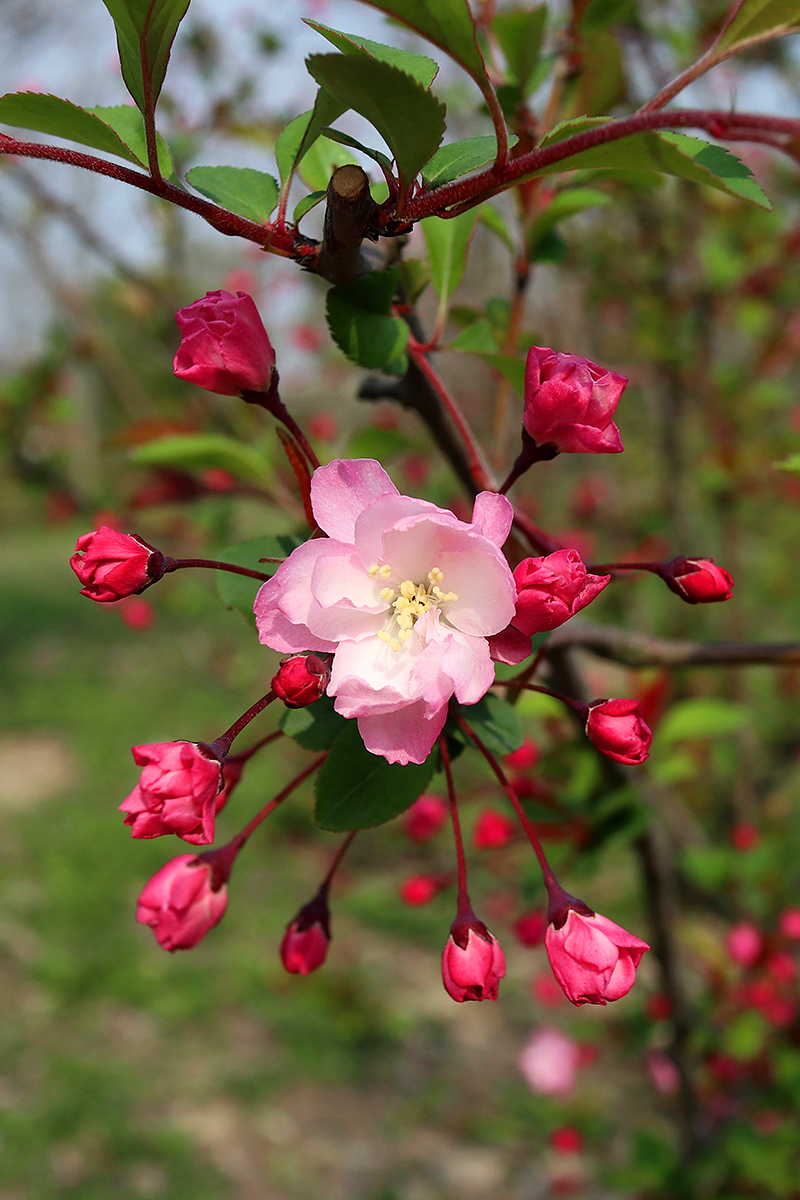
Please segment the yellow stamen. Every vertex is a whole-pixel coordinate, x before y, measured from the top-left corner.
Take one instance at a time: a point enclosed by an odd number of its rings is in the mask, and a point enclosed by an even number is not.
[[[387,600],[392,598],[396,595],[394,589],[386,587],[380,591],[379,596],[382,600]]]

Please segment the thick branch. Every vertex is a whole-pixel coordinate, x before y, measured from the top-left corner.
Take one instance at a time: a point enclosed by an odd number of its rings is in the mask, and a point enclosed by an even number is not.
[[[735,666],[753,664],[781,666],[800,666],[800,643],[760,643],[730,642],[702,643],[686,640],[659,638],[637,631],[575,619],[553,632],[547,642],[548,651],[571,646],[582,647],[598,655],[633,667],[658,666],[673,668],[688,666]]]
[[[376,205],[371,195],[368,177],[360,166],[347,165],[335,170],[328,184],[323,238],[315,271],[334,285],[347,282],[372,270],[371,266],[362,253],[362,243],[373,222]]]

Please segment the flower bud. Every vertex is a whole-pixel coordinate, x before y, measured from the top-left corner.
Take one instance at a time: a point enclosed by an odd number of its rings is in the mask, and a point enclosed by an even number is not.
[[[577,1007],[587,1003],[602,1005],[626,995],[635,982],[635,973],[643,954],[650,948],[647,944],[600,914],[587,914],[570,907],[561,925],[549,924],[545,937],[545,947],[554,975],[568,999]]]
[[[725,601],[731,598],[734,582],[730,574],[723,568],[717,566],[711,558],[692,559],[684,557],[679,557],[660,565],[659,573],[671,590],[687,602],[693,604]]]
[[[110,603],[140,592],[163,577],[165,561],[162,553],[135,535],[124,534],[105,525],[78,538],[75,552],[70,560],[70,565],[82,584],[81,594],[99,602]]]
[[[604,701],[597,701],[589,706],[585,732],[597,749],[614,761],[628,765],[638,765],[647,759],[653,735],[643,718],[641,703],[632,699],[611,699]]]
[[[542,557],[524,559],[513,572],[517,588],[516,610],[511,624],[526,635],[549,631],[562,624],[594,600],[610,581],[610,575],[600,576],[589,574],[576,549],[564,549]]]
[[[519,1067],[531,1090],[542,1095],[564,1096],[570,1092],[574,1085],[577,1071],[582,1059],[580,1045],[556,1028],[541,1028],[534,1033],[519,1057]]]
[[[304,976],[317,969],[325,962],[331,938],[330,929],[330,915],[326,894],[323,890],[301,909],[287,928],[280,947],[281,960],[287,972]]]
[[[414,842],[424,843],[430,840],[446,822],[448,818],[448,808],[446,802],[440,797],[434,794],[424,793],[412,804],[403,817],[403,829],[407,837]]]
[[[330,679],[330,657],[322,657],[316,654],[300,654],[283,661],[272,681],[271,687],[288,708],[300,708],[312,704],[324,694]]]
[[[443,953],[442,964],[443,984],[449,995],[457,1002],[491,1000],[497,1000],[499,982],[506,973],[505,958],[500,944],[483,923],[473,916],[465,919],[457,918],[453,925]]]
[[[779,928],[784,937],[794,940],[800,940],[800,908],[793,907],[785,909],[782,913],[779,920]]]
[[[543,941],[547,925],[545,914],[535,911],[530,911],[520,916],[513,924],[513,931],[519,942],[523,945],[530,948],[540,945]]]
[[[729,932],[726,938],[726,946],[731,959],[737,964],[745,968],[751,968],[761,955],[763,943],[761,934],[757,927],[750,922],[744,921],[734,926]]]
[[[136,920],[152,927],[156,939],[163,948],[170,951],[192,948],[220,921],[226,910],[228,901],[227,887],[223,884],[215,891],[212,885],[213,870],[211,865],[189,854],[185,854],[170,860],[147,883],[138,900]]]
[[[481,812],[473,830],[472,839],[475,848],[484,850],[489,849],[501,848],[508,844],[515,831],[515,823],[504,815],[492,809],[487,808]]]
[[[551,443],[558,451],[581,453],[617,453],[623,450],[620,434],[612,419],[621,395],[628,381],[626,377],[598,366],[590,360],[573,355],[557,353],[551,349],[533,346],[527,356],[525,388],[524,428],[539,447]]]
[[[508,766],[518,770],[527,770],[535,766],[540,757],[540,749],[530,738],[526,736],[521,746],[516,750],[504,757],[504,761]]]
[[[222,765],[219,759],[212,756],[209,749],[193,742],[177,741],[136,746],[131,749],[135,762],[143,768],[139,783],[118,808],[126,814],[125,824],[131,827],[131,836],[137,838],[153,838],[173,832],[191,844],[208,844],[213,841],[216,799],[223,786]]]
[[[431,902],[440,890],[441,886],[440,881],[433,876],[417,875],[409,878],[401,885],[399,895],[404,904],[413,907],[424,906]]]
[[[275,354],[252,297],[243,292],[214,291],[176,313],[175,319],[183,338],[174,360],[174,375],[198,386],[220,395],[238,395],[244,392],[269,392],[275,368]]]

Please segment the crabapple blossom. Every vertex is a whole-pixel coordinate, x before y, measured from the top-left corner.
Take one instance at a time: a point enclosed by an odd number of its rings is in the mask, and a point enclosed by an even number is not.
[[[70,565],[82,584],[81,594],[101,603],[112,603],[140,592],[163,577],[164,571],[164,556],[138,536],[127,534],[106,526],[101,527],[78,538],[75,552],[70,560]]]
[[[726,938],[726,947],[731,958],[737,965],[748,968],[753,966],[760,956],[763,945],[763,940],[760,932],[756,926],[750,922],[744,921],[732,927]]]
[[[600,367],[589,360],[575,355],[558,353],[548,348],[532,346],[529,351],[526,363],[524,429],[539,447],[550,444],[562,452],[583,453],[617,453],[623,450],[620,433],[612,418],[628,379],[620,374]]]
[[[498,941],[481,922],[473,918],[469,924],[452,929],[443,953],[442,964],[443,983],[449,995],[457,1002],[491,1000],[497,1000],[499,983],[506,973],[505,957]]]
[[[268,392],[274,376],[275,354],[252,297],[241,291],[234,294],[219,289],[179,310],[174,317],[183,337],[172,367],[175,375],[199,387],[221,395],[238,395],[244,392]]]
[[[545,936],[545,946],[554,975],[569,1000],[578,1007],[586,1003],[604,1005],[627,994],[635,982],[636,970],[643,955],[649,948],[648,944],[600,914],[587,915],[570,907],[564,922],[558,928],[551,922]]]
[[[152,927],[156,939],[163,948],[170,951],[192,948],[220,921],[226,910],[228,901],[227,887],[223,883],[216,891],[213,887],[213,869],[210,864],[190,854],[185,854],[170,860],[148,881],[138,900],[136,920]]]
[[[404,881],[399,890],[400,897],[404,904],[411,907],[424,906],[434,899],[441,888],[441,883],[436,877],[428,875],[415,875]]]
[[[514,822],[504,815],[493,809],[488,809],[481,810],[472,833],[473,845],[478,849],[488,849],[501,848],[508,844],[516,829]]]
[[[429,793],[424,793],[412,804],[403,816],[403,831],[413,842],[424,843],[430,840],[446,822],[448,818],[448,807],[444,800],[439,796]]]
[[[543,1095],[562,1096],[568,1094],[573,1088],[578,1067],[582,1060],[581,1048],[577,1043],[556,1028],[545,1027],[535,1031],[520,1055],[519,1068],[532,1091]]]
[[[641,703],[632,699],[611,699],[604,701],[597,701],[589,705],[586,723],[586,733],[597,749],[610,759],[626,765],[638,765],[647,759],[652,738],[651,730],[643,719]]]
[[[217,797],[223,786],[222,763],[197,743],[185,741],[134,746],[132,752],[135,762],[143,768],[139,783],[118,808],[126,813],[125,824],[131,827],[131,836],[137,838],[152,838],[173,832],[191,844],[208,844],[213,841]]]
[[[366,749],[392,763],[424,763],[444,725],[451,696],[466,705],[477,703],[495,679],[488,638],[505,628],[513,616],[516,593],[513,576],[500,549],[509,531],[514,510],[504,496],[484,491],[476,499],[470,525],[435,504],[401,495],[379,463],[368,460],[336,460],[314,471],[310,490],[313,515],[326,538],[314,538],[297,548],[260,589],[254,607],[261,642],[283,653],[333,653],[332,672],[327,694],[335,697],[335,710],[346,718],[356,718]]]

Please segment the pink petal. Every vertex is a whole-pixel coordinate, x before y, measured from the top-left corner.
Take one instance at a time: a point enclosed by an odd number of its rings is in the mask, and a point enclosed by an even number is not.
[[[472,524],[475,531],[486,537],[500,547],[504,544],[510,531],[513,518],[513,507],[506,497],[494,492],[481,492],[475,499],[472,518]]]
[[[383,468],[377,461],[369,459],[336,460],[316,470],[311,481],[311,501],[314,514],[321,529],[332,538],[353,545],[355,523],[364,510],[385,494],[397,495],[397,489]]]
[[[358,717],[358,727],[366,748],[373,754],[381,755],[391,763],[406,765],[410,762],[420,764],[426,760],[443,728],[447,715],[446,705],[430,718],[425,717],[425,701],[421,700],[390,713]]]

